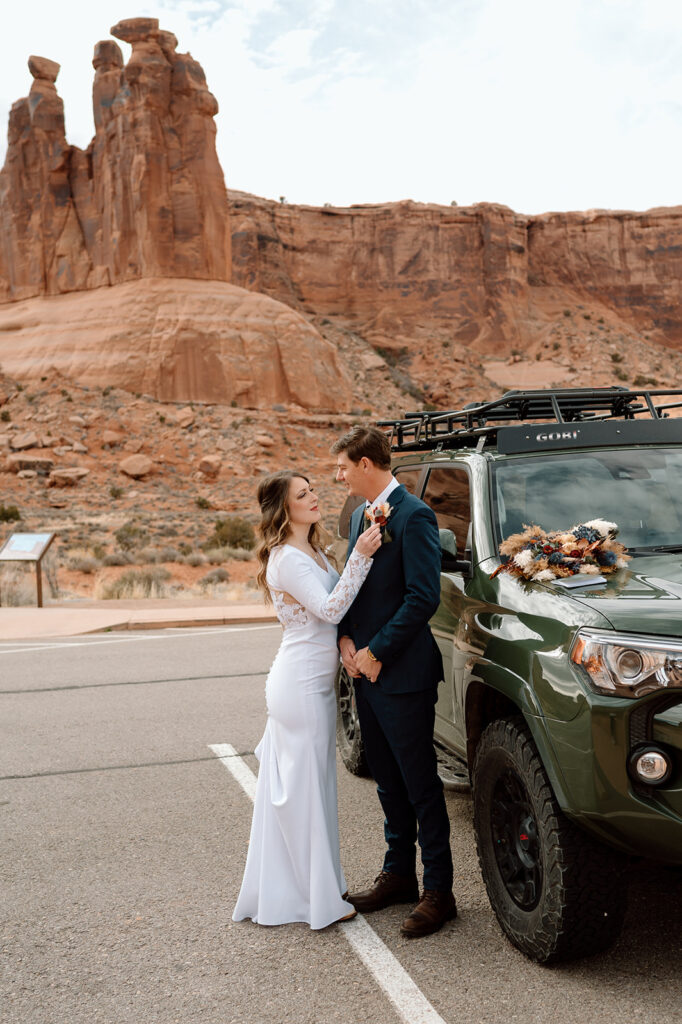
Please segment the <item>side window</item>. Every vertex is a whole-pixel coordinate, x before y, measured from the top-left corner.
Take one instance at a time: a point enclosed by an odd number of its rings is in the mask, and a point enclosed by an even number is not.
[[[457,552],[461,555],[465,550],[470,521],[470,490],[468,473],[462,468],[451,466],[432,469],[429,474],[423,499],[436,514],[439,529],[452,531],[455,535]]]
[[[394,469],[394,475],[399,483],[403,485],[410,493],[414,494],[418,493],[417,489],[422,471],[421,467],[415,468]]]

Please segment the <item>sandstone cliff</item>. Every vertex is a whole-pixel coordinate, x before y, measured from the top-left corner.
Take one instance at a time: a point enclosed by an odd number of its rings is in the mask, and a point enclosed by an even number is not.
[[[421,332],[474,346],[479,351],[501,354],[511,347],[526,348],[532,339],[532,315],[542,315],[547,289],[564,290],[566,300],[599,304],[640,329],[655,332],[656,341],[676,347],[682,340],[682,207],[640,213],[605,211],[525,216],[493,203],[451,208],[410,202],[345,208],[296,207],[265,200],[239,192],[229,192],[233,235],[233,281],[264,292],[312,314],[341,317],[378,345],[396,345]]]
[[[215,103],[200,67],[153,18],[136,18],[117,23],[111,34],[132,44],[132,56],[125,67],[118,44],[109,39],[95,45],[93,99],[96,133],[86,152],[66,144],[62,103],[55,89],[59,66],[46,58],[30,57],[31,93],[12,107],[7,158],[0,176],[0,304],[34,299],[37,322],[45,323],[40,297],[99,289],[103,310],[112,309],[106,288],[139,278],[228,281],[295,309],[307,345],[315,335],[321,367],[327,367],[330,342],[337,352],[338,387],[330,393],[325,369],[306,387],[297,387],[298,402],[309,407],[338,409],[341,394],[350,404],[383,412],[421,399],[441,406],[491,393],[490,387],[626,382],[675,383],[661,349],[682,349],[682,207],[641,212],[601,211],[526,216],[494,203],[458,208],[407,202],[349,208],[292,206],[226,190],[215,150]],[[267,395],[290,393],[294,367],[276,363],[277,385],[261,386],[253,358],[250,381],[238,376],[218,395],[203,355],[219,348],[198,307],[188,303],[198,319],[184,331],[194,339],[183,358],[188,384],[173,391],[179,398],[261,405]],[[111,365],[110,353],[133,352],[127,340],[105,355],[90,349],[90,357],[117,382],[140,379],[140,358],[153,355],[143,332],[134,368]],[[13,334],[10,315],[2,350],[15,367],[37,365],[20,354],[27,335]],[[272,317],[261,318],[261,334],[252,351],[282,353]],[[150,395],[169,395],[168,375],[149,367]],[[121,336],[130,338],[137,322],[121,307]],[[97,370],[85,370],[84,349],[74,362],[80,381]]]

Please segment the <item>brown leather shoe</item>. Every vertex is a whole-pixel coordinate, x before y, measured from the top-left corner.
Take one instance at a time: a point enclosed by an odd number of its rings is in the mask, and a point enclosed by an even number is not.
[[[438,931],[446,921],[453,920],[457,915],[457,908],[455,898],[451,891],[424,890],[418,904],[405,920],[400,928],[401,934],[409,938],[421,937]]]
[[[348,896],[348,900],[361,914],[373,912],[395,904],[412,902],[418,898],[418,885],[416,877],[404,876],[382,870],[369,889]]]

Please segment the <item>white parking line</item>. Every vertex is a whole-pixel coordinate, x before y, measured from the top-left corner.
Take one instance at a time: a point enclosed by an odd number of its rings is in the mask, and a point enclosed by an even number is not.
[[[339,925],[343,935],[379,985],[393,1004],[404,1024],[447,1024],[435,1010],[403,967],[362,915],[358,914],[353,920]],[[230,743],[208,745],[253,802],[255,797],[257,777]]]
[[[145,641],[164,640],[196,637],[198,635],[205,636],[212,633],[218,634],[259,631],[269,629],[282,629],[278,622],[262,626],[222,627],[210,629],[203,629],[189,628],[179,632],[167,631],[162,635],[139,635],[131,637],[117,637],[76,641],[66,638],[59,642],[52,641],[44,643],[33,642],[22,646],[14,645],[9,641],[0,644],[0,655],[23,653],[54,649],[126,643]]]

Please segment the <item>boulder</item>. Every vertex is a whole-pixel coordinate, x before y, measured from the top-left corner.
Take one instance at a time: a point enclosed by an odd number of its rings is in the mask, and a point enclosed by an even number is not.
[[[193,409],[188,406],[178,410],[175,414],[175,421],[177,425],[184,429],[185,429],[194,424],[195,416]]]
[[[201,472],[207,475],[214,476],[218,474],[222,464],[222,460],[220,456],[216,454],[210,454],[202,457],[199,464],[199,468]]]
[[[36,433],[32,431],[26,431],[13,436],[10,441],[10,447],[15,451],[20,451],[40,447],[40,441]]]
[[[111,448],[117,446],[124,440],[124,436],[116,431],[108,429],[103,431],[101,438],[101,443],[102,447],[107,447]]]
[[[46,475],[51,471],[54,466],[54,459],[44,456],[35,456],[23,454],[13,454],[8,457],[7,464],[9,471],[17,473],[24,470],[32,470],[42,475]]]
[[[38,474],[37,471],[33,470],[25,469],[27,470],[20,470],[17,474],[18,477],[22,479],[28,480],[37,478]]]
[[[133,454],[123,459],[118,466],[119,471],[126,475],[135,479],[141,478],[149,474],[153,468],[153,462],[148,456],[141,454]]]
[[[84,467],[71,467],[67,468],[59,468],[53,469],[48,478],[48,487],[72,487],[77,485],[83,478],[89,474],[90,470]]]
[[[258,434],[255,438],[256,443],[261,446],[265,448],[269,448],[275,446],[275,441],[270,435],[264,434]]]

